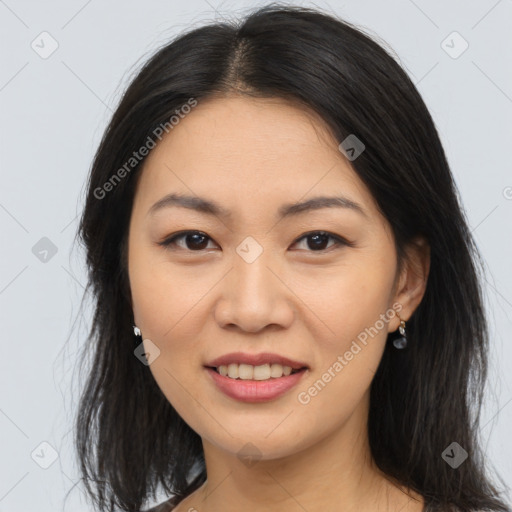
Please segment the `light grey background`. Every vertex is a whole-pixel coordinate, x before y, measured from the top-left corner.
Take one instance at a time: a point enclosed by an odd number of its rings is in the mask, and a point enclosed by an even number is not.
[[[73,381],[77,351],[83,341],[91,310],[86,306],[84,318],[75,323],[85,280],[82,250],[72,246],[89,166],[106,124],[134,70],[161,44],[174,35],[212,19],[233,16],[264,2],[190,0],[186,2],[98,0],[46,1],[0,0],[0,36],[1,178],[0,199],[1,253],[0,300],[2,355],[0,359],[0,512],[35,510],[42,512],[90,510],[77,487],[64,499],[78,477],[72,444],[72,426],[78,390],[78,376]],[[398,0],[334,1],[296,2],[301,5],[317,6],[338,14],[385,40],[394,50],[423,95],[437,125],[473,231],[488,268],[486,292],[492,338],[491,371],[481,430],[484,449],[506,483],[512,485],[512,374],[509,370],[512,362],[512,228],[512,176],[510,158],[512,135],[511,0],[454,1]],[[39,252],[45,236],[57,247],[57,254]],[[40,466],[52,463],[53,449],[57,458],[46,470]],[[59,44],[55,52],[48,56],[53,44]]]

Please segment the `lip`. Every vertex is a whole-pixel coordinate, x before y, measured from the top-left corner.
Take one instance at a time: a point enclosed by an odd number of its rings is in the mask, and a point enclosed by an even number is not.
[[[309,369],[307,364],[273,353],[268,352],[257,354],[252,354],[240,352],[236,352],[223,355],[204,365],[207,367],[218,367],[222,365],[228,365],[233,363],[242,364],[248,364],[253,366],[257,366],[267,364],[277,363],[283,366],[289,366],[293,369],[299,370],[299,369],[304,368]]]
[[[277,378],[272,378],[263,381],[234,379],[221,375],[214,369],[207,367],[205,369],[219,389],[228,396],[239,401],[255,403],[273,400],[283,395],[292,388],[296,386],[303,377],[308,372],[307,368],[295,373]]]

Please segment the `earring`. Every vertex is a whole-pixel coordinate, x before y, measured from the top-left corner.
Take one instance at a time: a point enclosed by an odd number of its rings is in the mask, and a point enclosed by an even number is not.
[[[404,349],[407,345],[407,338],[405,328],[406,324],[404,320],[402,320],[398,314],[397,312],[397,315],[400,320],[400,325],[398,329],[401,336],[397,338],[393,341],[393,344],[396,349]]]
[[[135,336],[141,336],[141,332],[139,328],[137,326],[133,326],[133,328]]]

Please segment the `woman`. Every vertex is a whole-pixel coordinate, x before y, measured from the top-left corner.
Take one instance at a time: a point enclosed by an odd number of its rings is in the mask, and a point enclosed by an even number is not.
[[[406,74],[383,48],[350,24],[312,9],[270,5],[253,12],[239,24],[217,23],[187,32],[155,53],[129,86],[108,127],[94,160],[79,235],[85,246],[96,308],[91,334],[94,360],[76,421],[76,443],[86,487],[98,509],[139,511],[159,486],[173,497],[152,511],[360,510],[445,511],[509,510],[486,475],[477,433],[477,422],[486,370],[488,337],[478,276],[479,254],[474,246],[438,134],[424,102]]]

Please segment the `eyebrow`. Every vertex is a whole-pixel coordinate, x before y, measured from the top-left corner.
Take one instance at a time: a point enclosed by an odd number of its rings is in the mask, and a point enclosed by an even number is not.
[[[152,205],[147,214],[152,215],[165,208],[174,207],[180,207],[189,209],[213,216],[229,219],[233,216],[232,212],[213,201],[205,198],[174,193],[170,193],[162,198]],[[368,218],[368,214],[360,204],[346,197],[342,196],[331,197],[329,196],[318,196],[302,202],[286,204],[282,205],[278,211],[278,215],[279,219],[298,215],[308,212],[325,208],[345,208],[355,211]]]

